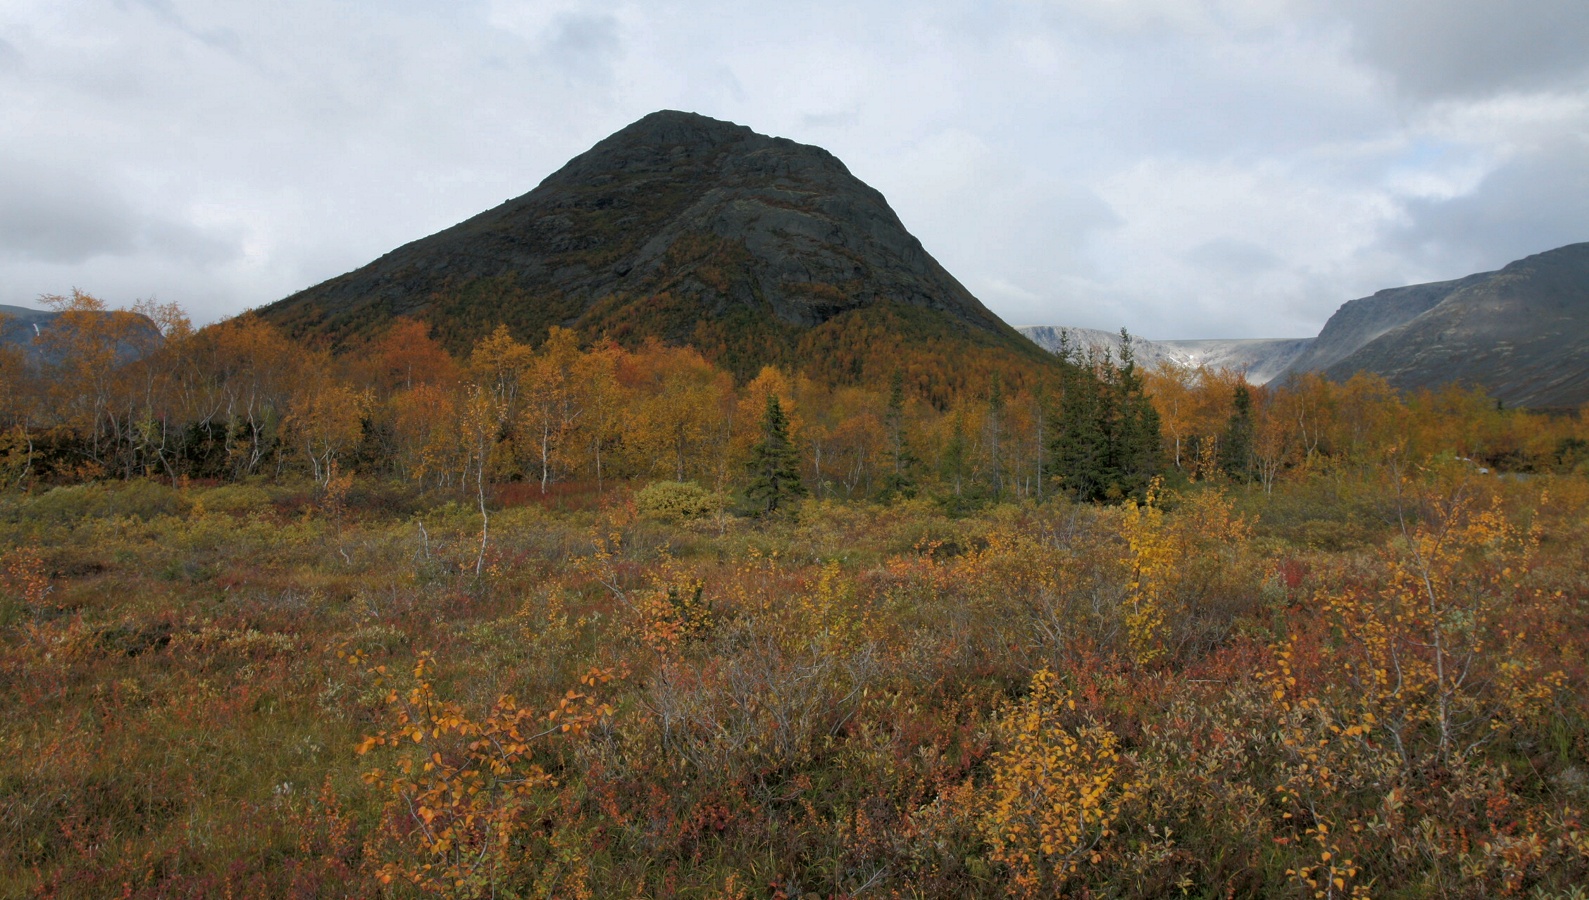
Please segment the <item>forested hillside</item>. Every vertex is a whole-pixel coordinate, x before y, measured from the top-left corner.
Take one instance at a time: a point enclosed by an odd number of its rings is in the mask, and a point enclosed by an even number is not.
[[[1236,373],[1138,367],[1129,352],[1008,369],[968,362],[958,380],[923,377],[911,353],[868,359],[832,379],[769,365],[742,379],[693,350],[653,340],[626,347],[555,327],[533,344],[499,328],[450,354],[422,321],[401,318],[338,355],[305,347],[253,315],[194,331],[174,306],[144,308],[163,335],[133,358],[116,352],[134,322],[80,293],[56,302],[93,325],[61,356],[0,354],[0,698],[0,895],[58,897],[364,896],[1039,897],[1570,897],[1589,877],[1589,727],[1584,708],[1589,617],[1589,421],[1500,409],[1478,392],[1398,393],[1374,377],[1250,387]]]

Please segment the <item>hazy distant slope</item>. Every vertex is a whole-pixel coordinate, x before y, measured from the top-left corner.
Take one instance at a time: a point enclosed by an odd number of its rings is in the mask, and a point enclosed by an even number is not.
[[[8,305],[0,305],[0,343],[18,346],[31,343],[58,314],[51,311]]]
[[[1118,359],[1121,348],[1121,333],[1095,329],[1047,325],[1018,327],[1018,331],[1049,352],[1058,352],[1062,345],[1095,354],[1109,353]],[[1133,335],[1132,342],[1134,357],[1139,365],[1151,366],[1167,359],[1173,360],[1155,343]]]
[[[1455,382],[1481,388],[1506,405],[1540,408],[1567,408],[1589,403],[1589,243],[1578,243],[1531,256],[1493,272],[1479,273],[1455,280],[1388,289],[1343,304],[1314,339],[1167,341],[1133,340],[1137,359],[1148,366],[1163,361],[1189,367],[1231,368],[1244,371],[1250,381],[1257,384],[1315,370],[1341,381],[1360,371],[1379,374],[1399,389],[1437,388]],[[1098,330],[1032,325],[1020,330],[1040,346],[1056,351],[1063,335],[1073,347],[1118,353],[1120,335]]]
[[[1282,373],[1312,343],[1310,338],[1284,339],[1230,339],[1153,341],[1132,336],[1134,357],[1141,366],[1152,366],[1165,362],[1188,368],[1207,367],[1213,369],[1226,368],[1244,372],[1249,383],[1262,384]],[[1061,326],[1028,326],[1017,329],[1039,345],[1052,352],[1058,352],[1062,337],[1072,346],[1095,352],[1107,351],[1119,357],[1121,338],[1117,332]]]
[[[1159,341],[1155,343],[1169,353],[1179,355],[1189,367],[1205,366],[1211,369],[1231,369],[1244,372],[1248,381],[1254,384],[1264,384],[1286,372],[1296,359],[1310,348],[1316,338],[1285,338],[1281,339],[1224,339]]]
[[[1589,401],[1589,243],[1578,243],[1525,258],[1496,271],[1462,279],[1423,312],[1383,332],[1324,370],[1331,378],[1345,378],[1358,371],[1376,372],[1401,389],[1435,388],[1456,381],[1482,388],[1507,405],[1530,407],[1574,407]]]
[[[0,347],[15,348],[30,362],[55,364],[61,361],[62,351],[49,340],[52,331],[59,327],[60,312],[8,305],[0,305]],[[124,361],[135,358],[163,340],[154,323],[142,315],[116,312],[112,313],[97,313],[92,315],[123,315],[132,317],[123,321],[131,328],[125,334],[126,339],[117,344],[118,357]]]

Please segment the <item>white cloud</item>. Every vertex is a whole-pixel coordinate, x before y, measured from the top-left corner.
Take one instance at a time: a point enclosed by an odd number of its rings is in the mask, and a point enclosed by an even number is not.
[[[10,0],[0,13],[0,304],[79,286],[121,303],[153,293],[212,318],[271,301],[524,192],[600,138],[655,108],[686,108],[826,147],[883,193],[932,253],[998,313],[1014,321],[1130,328],[1152,337],[1305,335],[1343,301],[1380,287],[1494,267],[1517,255],[1588,238],[1589,8],[1577,0],[1415,0],[1387,5],[1360,0],[938,0],[912,5],[824,0],[790,6],[707,0],[486,0],[384,4],[146,2]]]
[[[1404,214],[1385,190],[1323,182],[1304,168],[1268,161],[1255,164],[1209,163],[1162,158],[1143,161],[1108,178],[1100,193],[1124,224],[1100,236],[1096,252],[1105,283],[1132,299],[1141,323],[1084,323],[1097,327],[1129,326],[1149,337],[1305,336],[1343,300],[1376,286],[1375,271],[1359,272],[1385,230],[1399,224]]]

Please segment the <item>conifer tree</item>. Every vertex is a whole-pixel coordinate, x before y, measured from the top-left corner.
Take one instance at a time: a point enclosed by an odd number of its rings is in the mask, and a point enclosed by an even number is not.
[[[1055,432],[1051,450],[1052,466],[1062,489],[1074,499],[1084,501],[1103,500],[1109,482],[1106,419],[1107,405],[1102,383],[1088,367],[1070,364],[1062,373]]]
[[[1050,451],[1051,465],[1061,488],[1078,501],[1115,501],[1143,497],[1152,478],[1158,471],[1160,454],[1160,422],[1137,373],[1129,335],[1122,330],[1121,362],[1117,365],[1107,354],[1102,360],[1063,347],[1066,358],[1061,377],[1061,390]]]
[[[1233,401],[1234,409],[1219,443],[1219,460],[1221,468],[1230,477],[1250,481],[1254,433],[1251,395],[1245,381],[1236,386]]]
[[[1002,451],[1005,409],[1005,401],[999,372],[994,372],[991,376],[987,416],[985,430],[989,461],[989,479],[994,497],[998,498],[1003,496],[1005,486],[1004,473],[1004,463]]]
[[[776,393],[769,393],[762,425],[762,440],[752,448],[749,466],[753,478],[746,490],[746,497],[764,513],[771,513],[794,498],[806,496],[807,491],[798,474],[797,452],[788,435],[788,423]]]
[[[1159,473],[1161,458],[1161,426],[1159,414],[1146,394],[1135,364],[1132,340],[1123,328],[1120,364],[1108,372],[1113,402],[1111,454],[1114,482],[1120,495],[1142,500],[1153,477]]]
[[[910,498],[916,495],[916,484],[909,471],[918,461],[911,452],[905,439],[903,374],[897,370],[892,376],[884,420],[885,435],[893,469],[884,477],[879,499],[887,502],[896,497]]]
[[[940,477],[945,484],[951,486],[955,497],[961,497],[965,475],[967,450],[963,426],[960,417],[956,415],[952,424],[952,431],[943,451],[940,463]]]

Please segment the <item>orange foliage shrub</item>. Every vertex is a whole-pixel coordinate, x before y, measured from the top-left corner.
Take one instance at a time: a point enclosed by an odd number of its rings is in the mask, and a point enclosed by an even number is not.
[[[432,680],[433,658],[422,653],[413,669],[414,686],[407,691],[389,690],[385,696],[393,715],[387,728],[364,739],[357,749],[361,756],[386,747],[394,758],[387,767],[366,771],[364,781],[389,793],[380,834],[396,848],[395,857],[378,869],[381,882],[403,880],[426,892],[447,896],[495,896],[503,886],[526,882],[557,884],[565,891],[582,876],[580,861],[559,854],[554,835],[547,838],[538,823],[552,805],[557,781],[534,757],[542,740],[555,735],[577,737],[609,717],[614,710],[586,692],[570,690],[545,714],[521,705],[512,696],[500,696],[483,718],[471,718],[459,704],[441,699]],[[587,691],[611,680],[611,672],[593,670],[580,680]],[[384,679],[387,667],[379,666],[373,671]]]

